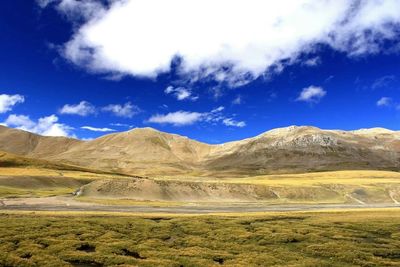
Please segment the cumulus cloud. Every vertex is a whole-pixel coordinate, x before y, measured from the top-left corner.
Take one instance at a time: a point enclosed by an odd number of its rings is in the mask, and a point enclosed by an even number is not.
[[[70,132],[74,129],[67,125],[58,122],[58,118],[56,115],[52,115],[45,117],[40,118],[37,122],[30,119],[30,117],[25,115],[21,115],[11,114],[2,124],[9,127],[13,127],[19,129],[27,131],[46,136],[55,136],[76,137]]]
[[[195,101],[200,97],[196,96],[193,96],[191,90],[183,87],[178,87],[168,86],[164,91],[165,94],[172,94],[178,100],[190,100]]]
[[[79,115],[80,116],[88,116],[88,115],[96,113],[96,108],[90,103],[86,101],[82,101],[78,104],[71,104],[73,105],[68,104],[64,105],[59,111],[60,114]]]
[[[79,15],[85,19],[68,42],[64,45],[63,54],[69,61],[94,72],[154,77],[161,73],[170,71],[171,63],[180,57],[180,74],[192,76],[194,80],[210,77],[219,82],[227,81],[230,86],[240,86],[268,71],[281,70],[288,64],[294,63],[301,56],[311,52],[315,53],[319,44],[329,46],[350,56],[379,53],[383,48],[383,43],[387,40],[393,41],[394,46],[398,45],[398,27],[400,23],[400,0],[284,0],[276,1],[254,0],[250,1],[244,0],[124,0],[104,1],[108,5],[102,5],[100,1],[88,0],[56,0],[56,8],[72,20],[76,19]],[[43,3],[50,2],[45,0],[37,0]]]
[[[226,126],[237,127],[243,127],[247,124],[243,121],[237,121],[232,118],[226,116],[222,114],[225,108],[221,106],[214,109],[209,112],[197,112],[181,111],[173,112],[165,114],[158,114],[154,115],[148,119],[149,124],[150,123],[167,124],[171,124],[175,126],[179,126],[190,125],[200,122],[204,122],[216,124],[217,123],[221,123]]]
[[[1,94],[0,97],[0,113],[5,113],[12,110],[12,108],[16,105],[20,103],[23,103],[25,100],[24,96],[16,94],[16,95]]]
[[[328,93],[321,87],[314,86],[310,86],[308,87],[303,89],[300,94],[296,100],[297,101],[301,101],[311,103],[317,103]]]
[[[139,107],[130,103],[131,102],[128,102],[123,105],[117,104],[111,104],[102,108],[102,111],[107,112],[109,112],[116,116],[120,117],[131,118],[135,115],[139,113],[141,111]]]
[[[379,107],[383,107],[387,106],[385,107],[391,106],[392,102],[392,98],[388,97],[382,97],[377,101],[376,105]]]
[[[112,132],[116,131],[116,130],[109,128],[99,128],[88,126],[82,126],[81,129],[97,132]]]

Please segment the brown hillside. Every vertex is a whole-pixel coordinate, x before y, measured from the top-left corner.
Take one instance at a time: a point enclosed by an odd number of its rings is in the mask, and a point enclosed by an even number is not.
[[[139,175],[241,175],[292,172],[335,170],[362,169],[400,170],[400,133],[380,128],[366,129],[355,131],[323,130],[313,127],[302,127],[293,126],[285,128],[275,129],[255,137],[219,145],[210,145],[192,140],[178,135],[161,132],[150,128],[134,129],[130,131],[107,135],[91,141],[81,141],[69,138],[55,137],[44,137],[18,130],[0,127],[0,150],[31,157],[51,160],[86,167],[111,171],[121,171]]]

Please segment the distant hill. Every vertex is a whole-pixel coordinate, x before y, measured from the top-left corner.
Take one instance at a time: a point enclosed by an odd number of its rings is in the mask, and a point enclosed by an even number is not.
[[[178,135],[161,132],[151,128],[140,128],[125,132],[107,135],[91,141],[82,141],[74,139],[61,137],[45,137],[26,132],[5,127],[0,127],[0,150],[29,157],[53,161],[85,167],[110,171],[121,171],[138,175],[213,175],[217,176],[232,175],[242,175],[295,172],[360,169],[389,170],[400,171],[400,133],[381,128],[365,129],[356,131],[324,130],[313,127],[299,126],[292,126],[272,130],[255,137],[219,145],[211,145],[195,141]]]
[[[23,168],[44,169],[62,171],[68,171],[81,172],[95,174],[108,174],[124,176],[124,174],[118,173],[109,172],[100,170],[91,169],[83,167],[65,164],[41,159],[37,159],[23,156],[17,155],[2,151],[0,151],[0,168]]]
[[[25,131],[16,129],[9,128],[4,126],[0,126],[0,151],[10,152],[16,154],[21,155],[25,155],[40,158],[45,158],[53,155],[57,155],[68,150],[74,146],[84,142],[76,139],[61,137],[50,137],[42,136]]]

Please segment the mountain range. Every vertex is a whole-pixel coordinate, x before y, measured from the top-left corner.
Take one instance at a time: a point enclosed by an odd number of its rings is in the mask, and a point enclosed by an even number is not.
[[[316,171],[341,170],[400,170],[400,132],[379,128],[363,129],[354,131],[326,130],[308,126],[293,126],[271,130],[252,138],[216,145],[212,145],[196,141],[179,135],[162,132],[151,128],[138,128],[125,132],[109,134],[93,140],[85,141],[62,137],[47,137],[16,129],[0,126],[0,150],[6,152],[31,158],[48,160],[54,162],[108,171],[118,171],[134,175],[157,176],[169,176],[180,175],[221,177],[226,176],[237,176],[278,173],[294,173]]]

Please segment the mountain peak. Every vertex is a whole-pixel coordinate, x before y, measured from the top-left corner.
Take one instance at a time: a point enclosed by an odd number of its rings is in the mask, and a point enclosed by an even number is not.
[[[387,134],[394,133],[395,131],[384,128],[378,127],[374,127],[376,128],[363,128],[358,130],[352,131],[353,133],[360,134]]]
[[[304,126],[290,125],[292,126],[277,128],[273,129],[263,133],[262,136],[267,135],[285,135],[293,133],[296,133],[300,131],[308,131],[306,130],[320,131],[321,129],[311,126]]]
[[[150,127],[137,127],[135,128],[134,128],[128,131],[129,132],[162,132],[154,128]]]

